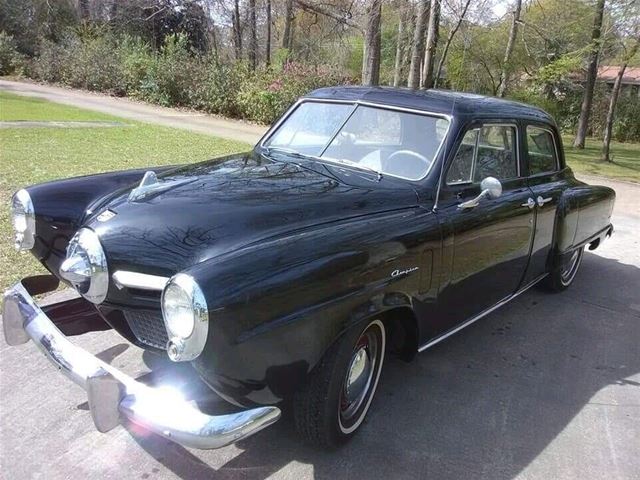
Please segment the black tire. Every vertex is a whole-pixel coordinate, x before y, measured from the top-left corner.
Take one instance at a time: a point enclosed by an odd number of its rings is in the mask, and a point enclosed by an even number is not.
[[[295,427],[307,442],[326,448],[334,448],[345,443],[355,435],[367,414],[375,393],[384,361],[386,334],[383,322],[377,319],[367,322],[366,326],[352,329],[344,335],[330,348],[311,374],[303,389],[295,395],[293,405]],[[351,386],[355,387],[352,392],[347,391]],[[357,397],[352,399],[348,396]]]
[[[584,250],[584,246],[564,255],[556,257],[553,264],[549,275],[544,279],[543,284],[546,290],[553,292],[561,292],[567,289],[573,283],[582,261]]]

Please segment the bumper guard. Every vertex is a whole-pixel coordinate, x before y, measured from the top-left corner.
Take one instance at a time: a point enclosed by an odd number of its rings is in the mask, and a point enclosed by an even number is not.
[[[201,449],[213,449],[222,447],[243,439],[276,422],[280,416],[280,409],[272,406],[259,407],[235,413],[215,416],[203,413],[189,402],[176,397],[172,392],[155,389],[139,382],[71,343],[36,303],[32,295],[44,293],[57,285],[55,277],[30,277],[8,289],[4,294],[3,313],[3,328],[6,341],[9,345],[18,345],[28,342],[30,338],[58,369],[87,392],[91,414],[96,427],[101,432],[106,432],[117,426],[123,416],[132,422],[181,445]]]

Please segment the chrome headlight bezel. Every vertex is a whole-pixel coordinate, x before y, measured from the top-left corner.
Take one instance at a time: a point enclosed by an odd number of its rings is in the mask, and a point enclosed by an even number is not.
[[[66,259],[60,267],[60,276],[67,281],[86,299],[95,304],[101,304],[107,296],[109,284],[109,275],[106,255],[103,249],[98,236],[93,230],[83,227],[77,231],[68,244]]]
[[[29,194],[25,189],[21,189],[13,195],[11,203],[11,215],[15,238],[14,243],[16,250],[21,251],[29,250],[33,248],[35,244],[36,225],[35,218],[35,212],[32,200]]]
[[[184,273],[179,273],[170,279],[163,290],[161,301],[163,320],[170,340],[167,346],[167,352],[170,359],[174,361],[191,361],[198,357],[203,350],[207,340],[209,324],[209,317],[206,299],[200,287],[193,277]],[[180,316],[176,310],[188,308],[187,316],[183,310]],[[189,325],[184,325],[185,320],[191,322]]]

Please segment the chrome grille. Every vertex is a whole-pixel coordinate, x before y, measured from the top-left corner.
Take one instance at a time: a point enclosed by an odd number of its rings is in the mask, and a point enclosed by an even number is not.
[[[134,334],[140,342],[153,347],[165,350],[168,341],[168,337],[161,312],[157,311],[125,311],[124,314],[126,320]]]

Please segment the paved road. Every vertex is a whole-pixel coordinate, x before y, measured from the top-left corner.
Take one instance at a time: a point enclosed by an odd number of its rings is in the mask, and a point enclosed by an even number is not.
[[[94,431],[84,392],[57,373],[32,344],[10,348],[0,341],[0,479],[41,478],[51,479],[120,478],[166,479],[173,478],[319,478],[550,479],[638,479],[640,468],[640,279],[640,186],[608,181],[618,191],[614,237],[593,253],[587,253],[572,289],[553,296],[534,289],[420,356],[411,365],[392,360],[385,365],[379,393],[361,433],[344,449],[329,454],[300,444],[288,418],[236,445],[214,451],[197,451],[183,448],[133,426],[119,427],[105,435]],[[158,384],[171,384],[185,368],[144,353],[110,331],[76,337],[76,342],[122,370]],[[226,408],[222,403],[212,400],[211,408]]]
[[[113,97],[102,94],[32,83],[0,80],[0,90],[22,95],[32,96],[56,102],[96,111],[125,118],[193,131],[253,144],[266,132],[266,127],[191,111],[167,108],[134,101],[124,98]]]

